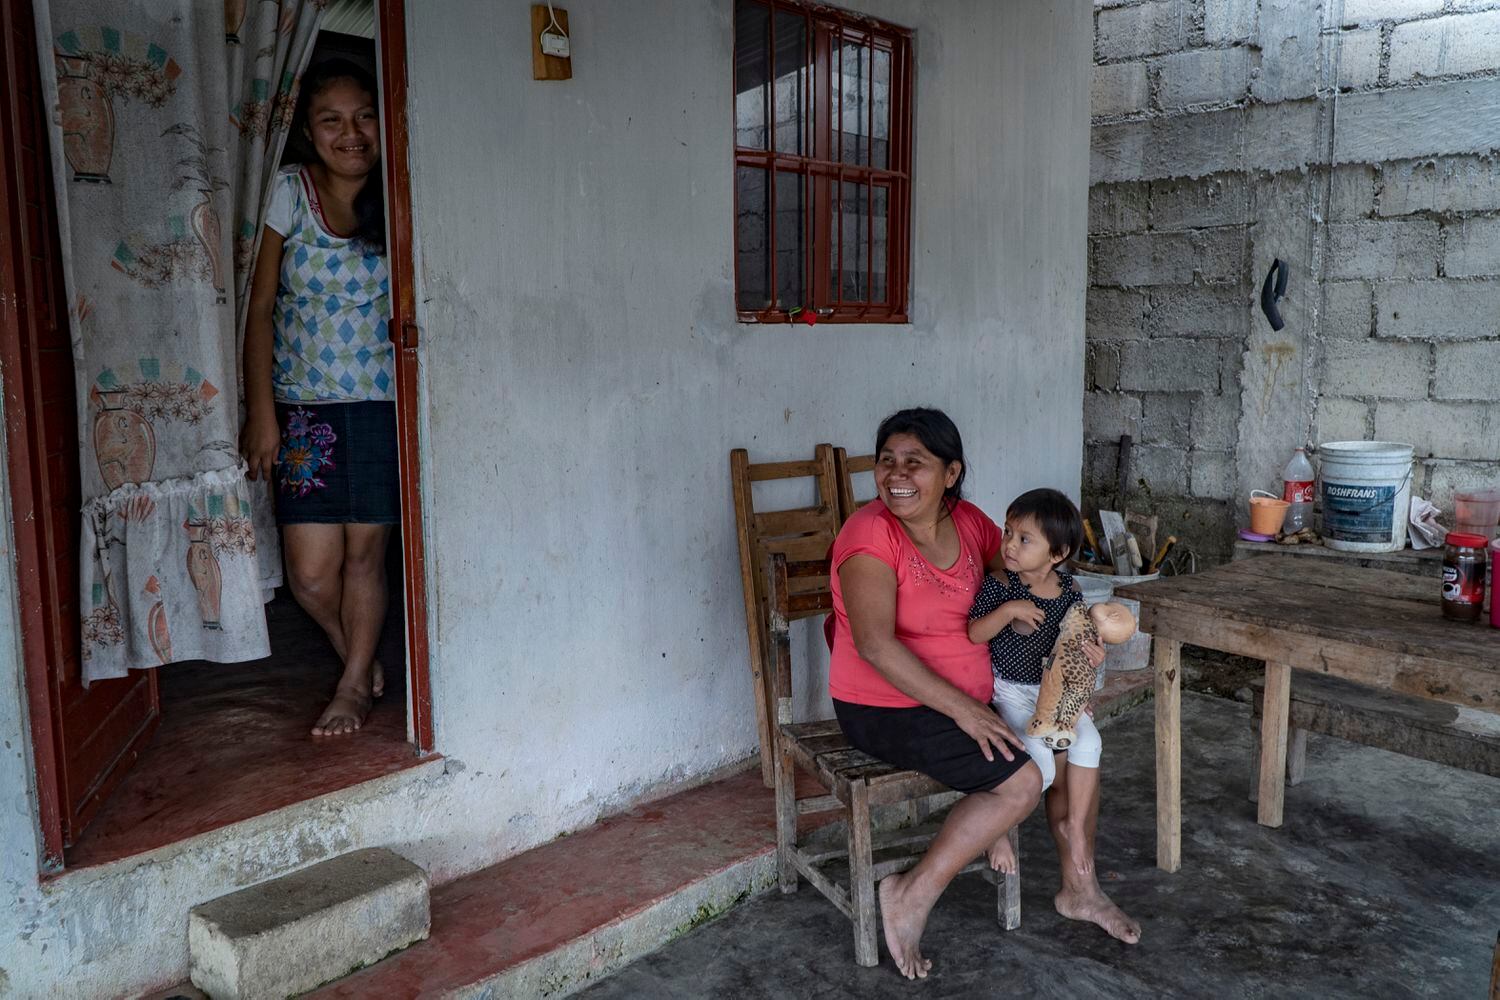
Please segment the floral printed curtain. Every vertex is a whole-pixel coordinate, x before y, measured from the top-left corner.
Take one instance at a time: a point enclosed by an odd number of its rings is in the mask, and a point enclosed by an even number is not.
[[[248,481],[236,446],[240,427],[239,350],[256,241],[295,102],[298,77],[309,56],[325,0],[36,0],[38,37],[53,114],[51,143],[77,379],[83,492],[81,564],[83,681],[122,676],[129,670],[186,660],[241,661],[269,655],[263,602],[281,581],[279,546],[266,484]]]

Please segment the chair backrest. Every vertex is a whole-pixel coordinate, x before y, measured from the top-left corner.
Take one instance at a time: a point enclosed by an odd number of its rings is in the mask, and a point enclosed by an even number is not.
[[[770,654],[772,662],[772,691],[777,724],[792,723],[791,671],[790,666],[789,621],[818,614],[830,614],[834,608],[830,584],[831,560],[827,558],[808,560],[791,560],[781,553],[773,553],[768,560],[767,576]]]
[[[849,457],[843,447],[835,448],[835,462],[838,479],[838,500],[841,522],[846,520],[857,510],[871,501],[873,497],[862,500],[856,499],[853,486],[853,476],[862,473],[872,472],[875,466],[876,455],[866,455]]]
[[[734,449],[730,455],[731,476],[737,531],[751,668],[756,687],[758,724],[761,738],[763,774],[769,781],[772,771],[770,728],[775,709],[766,643],[768,620],[767,561],[770,554],[779,553],[794,561],[825,559],[842,523],[833,446],[820,443],[811,460],[751,463],[746,449]],[[790,509],[757,510],[754,500],[754,483],[811,479],[814,489],[814,504]],[[797,578],[795,589],[813,587],[813,583]],[[793,612],[796,617],[808,617],[817,611]]]

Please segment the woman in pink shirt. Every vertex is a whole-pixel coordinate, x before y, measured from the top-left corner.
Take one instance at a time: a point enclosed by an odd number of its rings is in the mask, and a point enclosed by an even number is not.
[[[992,679],[987,647],[968,640],[968,613],[988,567],[1000,563],[1001,531],[981,510],[960,498],[965,466],[960,433],[945,413],[930,409],[907,409],[888,417],[877,430],[875,481],[878,497],[848,520],[833,545],[834,639],[830,670],[830,691],[841,727],[853,746],[897,766],[925,773],[966,794],[954,807],[922,860],[908,872],[886,877],[879,886],[884,939],[899,969],[908,978],[925,977],[931,966],[918,947],[930,909],[952,878],[1033,810],[1041,792],[1041,775],[1017,736],[991,707]]]

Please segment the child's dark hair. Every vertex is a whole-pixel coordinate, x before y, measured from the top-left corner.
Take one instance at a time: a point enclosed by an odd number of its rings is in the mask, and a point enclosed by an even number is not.
[[[303,162],[315,162],[318,156],[306,136],[310,101],[335,82],[347,80],[368,93],[373,101],[379,96],[376,83],[372,75],[357,63],[349,59],[334,57],[319,62],[310,67],[301,80],[297,108],[290,136],[297,144],[295,156]],[[382,174],[378,165],[367,177],[353,204],[356,220],[355,240],[373,253],[384,253],[386,248],[386,223]]]
[[[1076,505],[1062,492],[1047,487],[1028,491],[1015,499],[1006,512],[1006,521],[1029,516],[1037,522],[1054,558],[1060,559],[1076,556],[1081,549],[1083,538],[1082,517]]]
[[[946,465],[956,462],[960,463],[960,471],[954,483],[945,489],[944,500],[950,505],[962,498],[962,486],[968,470],[968,464],[964,456],[962,440],[957,427],[945,413],[936,409],[919,407],[904,409],[892,414],[881,422],[876,434],[875,452],[878,457],[889,438],[898,434],[914,435],[925,448]]]

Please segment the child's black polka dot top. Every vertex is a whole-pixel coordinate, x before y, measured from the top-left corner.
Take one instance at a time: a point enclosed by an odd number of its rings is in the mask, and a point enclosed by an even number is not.
[[[1043,667],[1058,637],[1064,615],[1072,605],[1083,601],[1083,595],[1075,588],[1073,577],[1060,569],[1056,569],[1062,591],[1058,597],[1049,599],[1036,596],[1015,573],[1005,569],[1006,581],[1002,581],[987,573],[969,615],[970,621],[982,617],[1008,601],[1020,599],[1029,600],[1044,611],[1045,617],[1041,626],[1028,635],[1020,635],[1009,624],[988,643],[993,674],[998,678],[1018,684],[1037,685],[1041,683]]]

